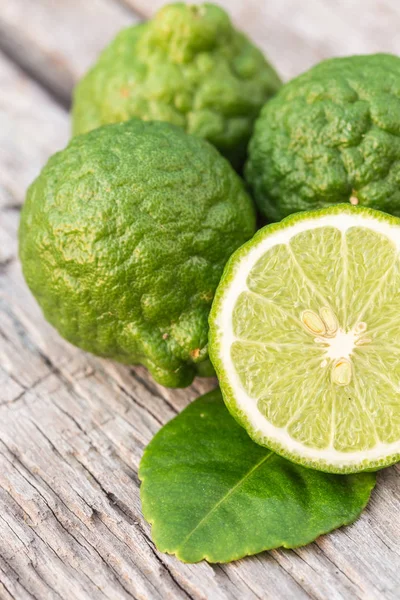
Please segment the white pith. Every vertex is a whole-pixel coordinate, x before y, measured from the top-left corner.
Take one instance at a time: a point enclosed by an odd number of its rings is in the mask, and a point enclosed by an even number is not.
[[[325,341],[327,346],[325,350],[326,357],[335,360],[343,357],[349,359],[355,347],[355,343],[357,338],[356,333],[352,330],[348,332],[339,329],[335,336]]]
[[[291,238],[301,232],[326,226],[335,227],[343,233],[353,226],[360,226],[369,228],[388,237],[400,252],[400,227],[363,214],[331,214],[298,222],[272,233],[256,245],[236,264],[234,274],[221,299],[216,321],[218,341],[218,354],[228,381],[233,391],[237,406],[246,416],[252,429],[261,435],[273,440],[289,453],[311,461],[320,461],[343,468],[349,467],[361,461],[375,462],[386,457],[400,453],[400,440],[390,444],[380,442],[368,450],[349,452],[342,452],[330,447],[323,449],[311,448],[293,439],[285,429],[274,426],[260,412],[254,399],[249,396],[243,386],[232,362],[230,348],[237,338],[233,334],[232,316],[234,307],[241,293],[248,290],[246,280],[251,269],[267,250],[278,244],[288,243]],[[327,345],[325,357],[332,359],[350,356],[357,339],[357,331],[345,332],[339,330]]]

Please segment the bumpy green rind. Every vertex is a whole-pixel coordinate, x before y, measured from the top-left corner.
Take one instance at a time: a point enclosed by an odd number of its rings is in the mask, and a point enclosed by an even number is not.
[[[370,473],[344,476],[321,473],[294,464],[253,442],[229,414],[222,401],[221,392],[217,389],[191,403],[184,411],[160,430],[146,448],[140,466],[142,508],[144,516],[152,525],[152,536],[158,550],[176,555],[183,562],[197,562],[204,559],[210,562],[227,562],[277,547],[293,548],[309,543],[321,535],[354,521],[365,507],[375,483],[375,475]]]
[[[277,221],[293,212],[316,209],[347,201],[353,196],[360,205],[382,210],[400,217],[400,58],[389,54],[372,55],[330,59],[322,62],[282,87],[279,92],[262,110],[249,145],[249,156],[245,172],[260,210],[270,221]]]
[[[234,29],[227,14],[220,8],[212,4],[194,6],[178,3],[163,7],[151,21],[124,29],[103,52],[95,65],[75,88],[73,108],[73,130],[75,134],[86,132],[104,124],[123,121],[135,116],[147,120],[162,120],[184,127],[186,131],[204,138],[214,144],[238,169],[243,163],[254,122],[264,104],[281,86],[278,76],[259,50],[241,33]]]
[[[49,322],[70,342],[95,354],[131,364],[141,363],[147,367],[158,382],[171,387],[188,385],[196,374],[198,364],[207,359],[208,315],[214,293],[226,261],[233,251],[253,235],[255,228],[254,208],[241,180],[222,156],[206,141],[186,134],[181,128],[162,122],[146,123],[136,119],[125,123],[106,126],[73,139],[66,149],[54,155],[29,189],[22,213],[19,235],[20,253],[25,279]]]
[[[253,238],[233,253],[226,265],[215,295],[209,317],[209,355],[215,369],[219,382],[225,403],[233,416],[255,442],[272,450],[285,458],[309,468],[329,473],[347,474],[379,470],[400,461],[400,454],[393,454],[383,459],[374,461],[365,460],[350,466],[333,465],[322,459],[318,460],[311,460],[290,451],[275,440],[271,438],[264,436],[252,426],[246,415],[239,407],[234,390],[226,373],[221,358],[222,351],[229,352],[229,349],[222,349],[217,318],[222,308],[225,293],[235,276],[239,264],[243,258],[247,256],[250,250],[272,234],[305,220],[318,219],[326,215],[331,215],[351,213],[358,213],[369,216],[375,220],[384,222],[400,227],[400,219],[382,212],[364,207],[356,207],[349,204],[340,204],[328,208],[307,212],[300,212],[289,216],[278,223],[270,224],[257,231]]]

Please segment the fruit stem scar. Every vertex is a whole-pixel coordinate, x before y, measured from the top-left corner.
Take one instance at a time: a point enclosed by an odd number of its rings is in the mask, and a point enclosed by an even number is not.
[[[349,385],[352,375],[352,368],[351,363],[348,359],[344,358],[339,358],[333,365],[331,374],[332,382],[340,386],[344,386]]]

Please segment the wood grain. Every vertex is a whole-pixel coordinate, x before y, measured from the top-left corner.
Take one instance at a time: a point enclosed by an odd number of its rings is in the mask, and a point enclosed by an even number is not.
[[[69,134],[69,114],[53,97],[69,95],[72,84],[113,31],[132,19],[128,11],[116,3],[37,0],[5,0],[0,10],[0,34],[12,24],[22,49],[16,60],[51,90],[50,94],[8,59],[0,54],[0,488],[0,599],[70,600],[188,598],[218,600],[245,599],[398,600],[400,593],[400,469],[396,466],[381,473],[370,505],[356,524],[328,535],[297,551],[276,550],[227,565],[185,565],[153,548],[149,526],[141,517],[137,471],[143,449],[158,429],[197,396],[216,384],[212,381],[199,380],[186,390],[167,390],[154,383],[143,368],[129,368],[85,354],[62,340],[44,319],[24,283],[17,258],[18,210],[27,186],[49,154],[64,146]],[[229,3],[235,18],[262,40],[275,40],[280,69],[289,77],[335,45],[336,53],[349,47],[348,33],[352,33],[357,48],[362,41],[367,51],[382,43],[397,45],[393,29],[398,9],[393,2],[363,3],[376,17],[349,19],[361,2],[296,2],[258,3],[249,0],[239,14],[238,1]],[[57,46],[63,67],[57,71],[52,53]],[[27,11],[12,21],[5,21],[16,8]],[[93,15],[93,31],[87,32],[87,15]],[[109,5],[103,16],[90,8]],[[31,67],[20,58],[31,51]],[[12,55],[16,46],[6,42],[7,50]],[[371,23],[358,29],[360,19]],[[48,67],[50,74],[45,81],[43,74]],[[315,31],[317,17],[321,30]],[[149,5],[139,4],[146,12]]]
[[[68,118],[64,109],[54,102],[49,101],[48,96],[42,88],[34,83],[22,72],[18,70],[0,52],[0,205],[21,205],[27,186],[39,172],[50,153],[63,147],[68,140],[70,127]]]
[[[69,106],[72,86],[94,61],[98,54],[120,29],[139,19],[135,15],[121,4],[108,0],[3,0],[1,4],[0,17],[0,48],[10,56],[54,94],[64,105]]]

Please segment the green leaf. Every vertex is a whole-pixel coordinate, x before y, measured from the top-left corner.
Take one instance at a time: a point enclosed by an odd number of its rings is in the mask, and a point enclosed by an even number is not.
[[[195,401],[159,431],[145,450],[140,467],[142,509],[146,520],[152,524],[152,536],[159,551],[174,554],[184,562],[195,562],[205,559],[211,562],[226,562],[280,546],[291,548],[307,544],[322,534],[355,520],[367,503],[375,482],[375,473],[363,473],[356,475],[334,475],[307,469],[291,462],[254,443],[228,412],[218,389]]]

